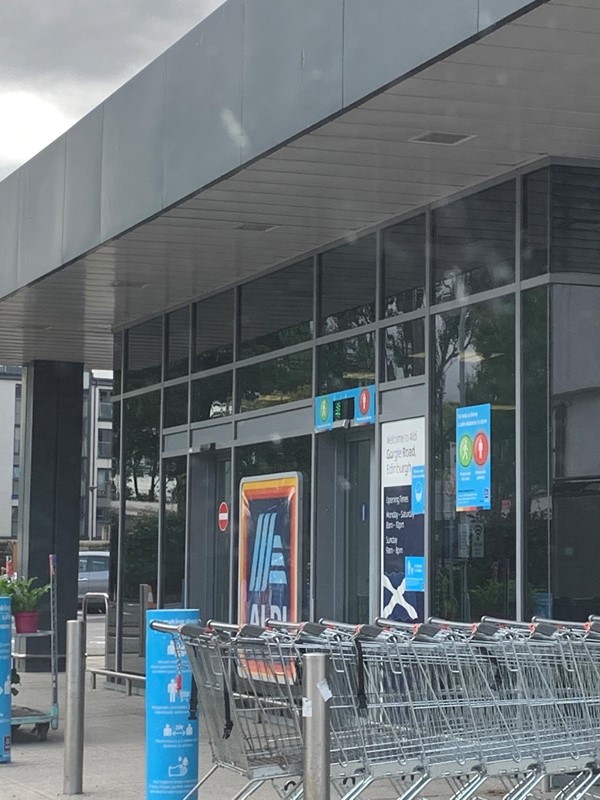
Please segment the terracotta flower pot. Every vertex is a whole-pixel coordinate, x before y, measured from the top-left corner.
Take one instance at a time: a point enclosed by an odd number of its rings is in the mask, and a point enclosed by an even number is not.
[[[36,611],[23,611],[14,613],[15,623],[15,628],[17,633],[34,633],[38,631],[39,613],[36,609]]]

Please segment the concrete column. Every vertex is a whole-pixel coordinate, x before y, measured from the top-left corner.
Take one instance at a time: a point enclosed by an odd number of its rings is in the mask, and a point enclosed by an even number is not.
[[[66,644],[66,620],[76,618],[82,463],[82,429],[83,365],[65,362],[35,361],[24,370],[22,428],[24,433],[21,465],[20,516],[18,559],[18,572],[29,577],[37,576],[42,584],[49,581],[48,555],[54,552],[58,557],[58,640],[59,668],[63,670]],[[27,653],[33,655],[49,654],[49,639],[27,641]],[[47,596],[40,606],[40,629],[49,628],[49,600]],[[47,670],[50,659],[27,659],[26,669],[30,671]]]

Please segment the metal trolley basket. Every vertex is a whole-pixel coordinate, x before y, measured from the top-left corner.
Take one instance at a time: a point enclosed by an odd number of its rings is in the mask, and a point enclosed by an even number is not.
[[[432,781],[445,780],[449,798],[465,800],[481,792],[486,782],[493,780],[508,800],[520,800],[531,794],[548,775],[572,774],[572,781],[559,794],[559,800],[578,800],[595,785],[600,775],[600,621],[584,624],[536,620],[531,624],[489,619],[474,625],[435,620],[413,627],[380,619],[373,625],[355,626],[322,620],[320,624],[268,622],[266,628],[211,622],[204,628],[189,625],[176,628],[156,622],[153,626],[174,636],[188,653],[215,763],[200,786],[221,766],[237,771],[248,781],[235,800],[247,798],[269,779],[282,796],[298,800],[302,796],[303,734],[303,655],[314,652],[326,653],[329,661],[331,781],[345,800],[354,800],[376,781],[388,780],[403,800],[417,798]]]

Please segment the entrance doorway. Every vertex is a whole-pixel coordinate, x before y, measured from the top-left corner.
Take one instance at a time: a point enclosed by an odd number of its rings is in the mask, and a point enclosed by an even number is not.
[[[346,440],[346,467],[345,472],[348,484],[346,495],[345,521],[343,538],[344,554],[344,600],[343,609],[344,621],[353,622],[369,622],[370,586],[370,515],[371,437]]]
[[[314,548],[315,557],[313,590],[315,618],[328,617],[351,623],[369,622],[375,597],[377,571],[373,562],[373,538],[376,534],[372,507],[373,503],[372,466],[374,443],[373,428],[352,431],[336,430],[317,436],[316,520]]]

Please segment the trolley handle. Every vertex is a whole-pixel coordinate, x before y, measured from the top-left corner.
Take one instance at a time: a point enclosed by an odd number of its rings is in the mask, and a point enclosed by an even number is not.
[[[428,624],[439,626],[440,628],[445,629],[464,631],[469,633],[474,631],[476,627],[476,623],[461,622],[448,620],[436,617],[428,617]]]
[[[412,634],[418,627],[418,623],[410,623],[393,620],[382,617],[377,617],[374,622],[374,624],[380,627],[405,631]]]
[[[531,620],[532,624],[545,624],[552,625],[558,628],[565,628],[577,630],[587,630],[588,623],[584,622],[566,621],[547,618],[539,616],[533,616]],[[600,621],[600,616],[594,620],[590,619],[589,622]]]
[[[206,627],[209,632],[219,632],[228,633],[232,635],[236,635],[239,632],[240,628],[237,624],[221,622],[211,619],[206,622]]]
[[[288,633],[292,636],[296,636],[305,635],[319,637],[325,632],[326,628],[321,624],[308,621],[298,622],[290,622],[268,618],[265,623],[266,628],[277,631],[279,630]]]
[[[181,631],[181,626],[171,624],[163,622],[156,620],[150,621],[150,628],[153,630],[166,633],[175,634],[179,634]]]
[[[494,617],[492,616],[485,615],[481,617],[481,623],[487,623],[494,624],[502,628],[509,628],[525,630],[531,630],[531,622],[518,621]]]

